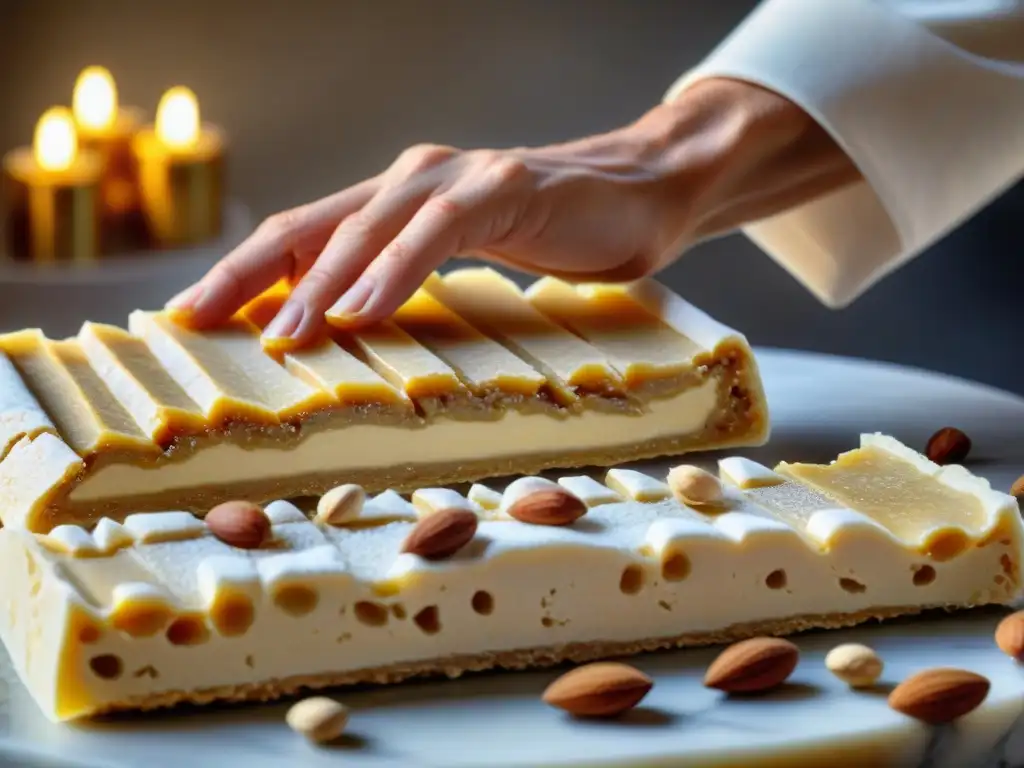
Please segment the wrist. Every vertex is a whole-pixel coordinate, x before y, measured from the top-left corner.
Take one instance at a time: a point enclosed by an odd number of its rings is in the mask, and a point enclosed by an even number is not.
[[[794,103],[772,91],[741,81],[711,77],[692,85],[671,101],[657,106],[628,128],[658,183],[659,194],[671,212],[683,219],[675,222],[676,240],[693,241],[719,232],[725,219],[731,228],[768,215],[802,202],[800,190],[807,189],[810,196],[820,195],[857,177],[857,171],[850,160],[818,123]]]
[[[673,99],[654,108],[632,126],[632,130],[645,137],[651,159],[656,165],[659,176],[668,183],[676,180],[691,182],[697,174],[705,181],[717,184],[742,175],[753,166],[797,149],[819,129],[814,120],[795,104],[775,93],[749,83],[722,78],[711,78],[696,83]]]

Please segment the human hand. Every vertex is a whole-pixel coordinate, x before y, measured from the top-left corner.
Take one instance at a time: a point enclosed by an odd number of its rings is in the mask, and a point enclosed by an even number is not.
[[[295,288],[263,334],[266,344],[280,348],[299,346],[315,336],[326,316],[334,324],[356,326],[389,317],[448,257],[468,253],[527,272],[553,275],[572,281],[621,282],[656,272],[693,242],[796,204],[853,179],[857,175],[845,155],[807,115],[783,97],[743,82],[715,79],[696,84],[673,103],[657,107],[635,123],[620,130],[564,144],[530,149],[464,151],[425,144],[406,151],[384,173],[323,199],[270,217],[243,243],[221,261],[197,284],[168,303],[184,322],[199,328],[216,325],[282,277],[290,279]]]

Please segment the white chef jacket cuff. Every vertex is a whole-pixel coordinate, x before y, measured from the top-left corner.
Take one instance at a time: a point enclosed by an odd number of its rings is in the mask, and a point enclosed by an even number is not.
[[[665,96],[670,101],[700,78],[727,77],[752,82],[784,95],[813,116],[851,157],[866,181],[743,228],[747,235],[827,305],[840,308],[963,221],[1017,180],[1024,168],[1024,68],[967,54],[914,22],[870,0],[766,0],[699,66],[682,77]]]

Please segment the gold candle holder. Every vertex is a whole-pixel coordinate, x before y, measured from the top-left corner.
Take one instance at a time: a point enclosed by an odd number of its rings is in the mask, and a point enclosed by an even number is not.
[[[95,152],[80,149],[71,112],[64,107],[54,107],[43,114],[36,126],[33,146],[16,149],[4,156],[3,169],[7,233],[12,256],[17,259],[43,262],[92,260],[99,254],[101,238],[100,210],[103,163]]]
[[[143,113],[137,108],[120,106],[116,85],[110,72],[106,68],[93,66],[85,69],[78,75],[73,92],[72,109],[78,129],[80,146],[95,152],[101,157],[104,168],[102,191],[102,212],[104,220],[105,250],[135,250],[149,245],[148,233],[140,205],[138,189],[138,175],[132,143],[143,121]]]
[[[152,235],[159,246],[181,246],[193,244],[216,237],[222,229],[223,161],[225,141],[218,127],[201,123],[197,98],[191,90],[178,86],[165,93],[158,107],[154,125],[145,127],[134,137],[133,148],[137,164],[141,205]]]

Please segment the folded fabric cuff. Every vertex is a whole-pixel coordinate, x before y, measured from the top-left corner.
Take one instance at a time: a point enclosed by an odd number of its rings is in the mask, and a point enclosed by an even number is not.
[[[975,56],[953,46],[916,23],[871,0],[769,0],[757,8],[702,64],[679,79],[665,97],[672,100],[699,79],[726,77],[756,83],[793,100],[821,124],[856,163],[866,181],[744,228],[745,233],[828,306],[843,307],[880,279],[962,222],[1019,178],[1024,166],[1024,67]]]

